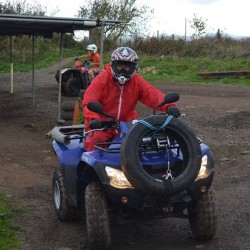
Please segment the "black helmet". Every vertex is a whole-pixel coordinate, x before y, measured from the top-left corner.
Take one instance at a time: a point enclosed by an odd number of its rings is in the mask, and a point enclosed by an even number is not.
[[[127,47],[119,47],[112,53],[111,58],[111,71],[113,76],[117,81],[118,83],[122,85],[126,83],[134,74],[135,73],[138,59],[136,52],[132,49]]]

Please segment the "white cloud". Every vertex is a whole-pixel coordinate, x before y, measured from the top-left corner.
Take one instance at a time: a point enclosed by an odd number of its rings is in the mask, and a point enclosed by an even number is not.
[[[198,17],[206,20],[207,28],[207,32],[214,33],[219,29],[224,33],[237,36],[246,36],[250,37],[250,27],[249,29],[250,17],[249,13],[250,5],[250,0],[153,0],[137,0],[136,3],[149,6],[151,8],[155,9],[155,13],[151,23],[146,25],[151,25],[150,34],[156,34],[158,32],[169,35],[173,34],[180,35],[184,35],[185,31],[185,19],[190,22],[194,17],[194,13]],[[60,11],[55,16],[68,17],[76,17],[79,9],[83,2],[76,0],[69,0],[65,1],[59,0],[36,0],[37,3],[47,7],[48,13],[51,13],[57,9]],[[187,36],[193,33],[188,22],[187,21]],[[33,3],[33,0],[26,0],[26,2]]]
[[[240,0],[236,1],[232,0],[178,0],[140,0],[143,4],[155,9],[155,17],[151,23],[152,29],[151,27],[152,32],[157,32],[164,33],[169,35],[173,34],[184,35],[185,31],[185,19],[189,21],[194,18],[194,13],[198,17],[206,20],[207,28],[207,32],[217,32],[218,28],[224,33],[235,36],[250,36],[250,31],[249,27],[250,19],[249,11],[250,7],[250,1],[246,0]],[[187,33],[193,33],[188,22],[187,29]]]
[[[221,1],[219,0],[184,0],[184,1],[196,4],[205,4],[203,5],[212,4],[210,3]]]

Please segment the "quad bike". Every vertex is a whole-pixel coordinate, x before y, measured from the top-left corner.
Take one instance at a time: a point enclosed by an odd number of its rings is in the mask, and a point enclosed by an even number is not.
[[[90,83],[90,79],[88,71],[88,64],[90,64],[86,61],[83,63],[79,61],[76,61],[74,67],[72,67],[61,69],[62,78],[61,85],[61,92],[67,96],[72,97],[80,96],[79,95],[81,89],[86,90],[88,87]],[[55,76],[56,79],[59,84],[59,75],[60,71],[58,70]]]
[[[89,245],[91,249],[107,249],[111,244],[110,224],[127,222],[136,219],[155,219],[173,217],[189,219],[191,230],[195,238],[206,241],[211,239],[216,234],[217,220],[214,192],[212,186],[214,171],[214,161],[211,149],[195,136],[192,130],[179,119],[163,114],[154,114],[143,119],[130,122],[118,122],[109,114],[105,113],[100,103],[90,102],[87,107],[92,111],[104,115],[108,118],[102,121],[95,120],[90,123],[91,133],[96,130],[114,129],[120,132],[111,142],[95,144],[96,150],[87,152],[82,143],[88,136],[84,125],[57,127],[53,128],[51,132],[54,150],[60,162],[59,170],[54,172],[52,184],[55,209],[58,219],[62,221],[82,219],[86,222]],[[169,93],[158,107],[167,103],[176,102],[179,98],[178,93]]]

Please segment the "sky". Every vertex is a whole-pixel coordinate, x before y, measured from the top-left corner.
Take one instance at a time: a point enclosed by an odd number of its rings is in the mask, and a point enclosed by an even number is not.
[[[190,23],[193,19],[194,15],[206,22],[206,33],[216,33],[219,28],[223,35],[224,33],[233,37],[239,36],[250,37],[250,16],[249,12],[250,8],[250,0],[136,0],[137,4],[145,5],[154,10],[154,15],[152,15],[152,21],[145,25],[150,26],[149,35],[163,34],[167,35],[171,35],[173,34],[183,36],[185,35],[185,30],[187,36],[191,36],[195,31],[190,27]],[[60,17],[76,17],[81,5],[83,1],[79,0],[37,0],[35,2],[47,7],[48,14],[54,14],[54,10],[59,10],[55,16]],[[34,0],[26,0],[26,3],[32,3]]]

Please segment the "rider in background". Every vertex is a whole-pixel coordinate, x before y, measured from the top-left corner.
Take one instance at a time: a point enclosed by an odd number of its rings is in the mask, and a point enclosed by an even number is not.
[[[97,75],[99,73],[100,61],[100,55],[101,54],[97,53],[97,46],[95,44],[91,44],[86,47],[87,51],[88,49],[88,53],[87,55],[83,55],[79,56],[76,58],[74,59],[86,58],[90,59],[93,61],[89,64],[94,67],[90,68],[89,68],[88,72],[89,72],[90,79],[93,80],[96,74]]]
[[[108,119],[105,116],[92,112],[87,108],[87,104],[92,101],[101,103],[103,108],[104,112],[114,116],[119,121],[128,122],[138,118],[138,114],[135,109],[138,101],[153,109],[163,100],[165,95],[140,76],[136,71],[138,59],[136,52],[132,49],[127,47],[119,47],[112,53],[111,58],[110,67],[106,67],[106,69],[97,76],[94,79],[85,92],[82,104],[85,120],[86,130],[89,130],[90,121],[95,119],[102,120]],[[111,141],[118,132],[112,129],[109,129],[104,131],[96,131],[93,133],[89,133],[89,137],[84,141],[84,145],[87,150],[95,150],[94,144],[98,143]],[[158,110],[169,113],[175,117],[180,116],[180,112],[174,103],[162,105]]]

